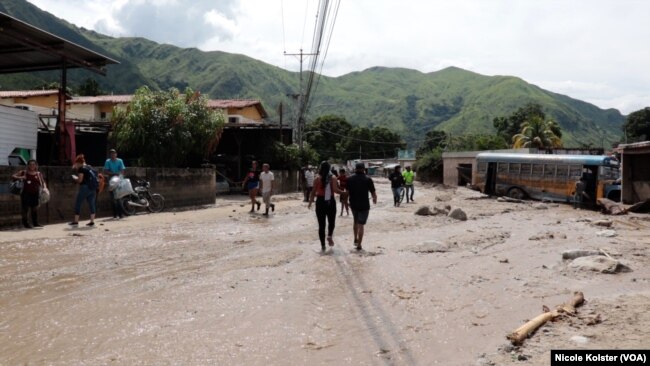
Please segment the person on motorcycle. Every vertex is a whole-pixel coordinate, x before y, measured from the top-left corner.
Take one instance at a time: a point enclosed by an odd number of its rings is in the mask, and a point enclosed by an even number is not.
[[[125,167],[123,160],[117,157],[117,153],[115,149],[110,149],[109,151],[110,157],[105,162],[103,169],[103,173],[105,177],[109,182],[112,177],[116,176],[120,177],[124,175]],[[109,190],[112,206],[113,218],[122,218],[124,214],[118,200],[115,197],[115,191],[110,189]]]

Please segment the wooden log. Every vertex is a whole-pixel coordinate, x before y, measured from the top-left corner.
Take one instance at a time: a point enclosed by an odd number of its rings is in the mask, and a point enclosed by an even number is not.
[[[546,307],[544,307],[544,311],[545,312],[530,320],[507,336],[511,343],[516,345],[520,344],[540,327],[550,320],[554,319],[564,314],[575,315],[576,311],[576,308],[584,303],[584,296],[582,292],[575,292],[573,298],[567,303],[557,306],[555,310],[552,311]]]
[[[603,211],[606,213],[614,215],[622,215],[627,213],[627,212],[625,208],[622,204],[613,201],[606,198],[602,198],[597,200],[598,204],[603,207]]]

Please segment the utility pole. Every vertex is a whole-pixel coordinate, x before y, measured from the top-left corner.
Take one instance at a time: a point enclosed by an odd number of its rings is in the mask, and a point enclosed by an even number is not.
[[[298,101],[296,117],[295,125],[294,130],[294,135],[298,141],[299,148],[302,152],[303,146],[303,141],[304,117],[301,111],[304,111],[304,107],[305,97],[303,89],[303,56],[314,56],[319,54],[317,53],[304,53],[301,48],[299,53],[288,53],[284,52],[284,56],[299,56],[300,67],[299,76],[299,86]]]

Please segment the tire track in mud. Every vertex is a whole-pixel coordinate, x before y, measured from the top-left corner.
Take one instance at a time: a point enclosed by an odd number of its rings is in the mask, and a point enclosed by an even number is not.
[[[350,264],[347,254],[334,256],[334,261],[337,265],[340,281],[344,286],[349,298],[351,298],[356,310],[361,316],[361,320],[374,344],[378,349],[376,355],[388,365],[400,364],[402,361],[409,365],[419,365],[406,345],[400,339],[400,334],[391,318],[385,310],[377,298],[373,296],[369,287],[363,277],[363,273]],[[364,292],[369,296],[365,299],[359,295]],[[395,359],[403,357],[403,360]]]

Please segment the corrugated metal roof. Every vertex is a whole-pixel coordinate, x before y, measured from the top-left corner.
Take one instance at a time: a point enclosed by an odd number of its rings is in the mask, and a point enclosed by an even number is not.
[[[41,96],[56,95],[58,94],[58,90],[20,90],[16,91],[0,91],[0,98],[13,98]]]
[[[82,97],[75,97],[67,101],[68,104],[96,104],[105,103],[124,104],[128,103],[133,99],[133,95],[100,95],[102,96]]]
[[[0,12],[0,48],[2,52],[0,59],[0,73],[10,73],[61,69],[64,64],[66,68],[84,68],[105,75],[105,66],[109,64],[118,64],[119,62],[26,23],[8,15]]]

